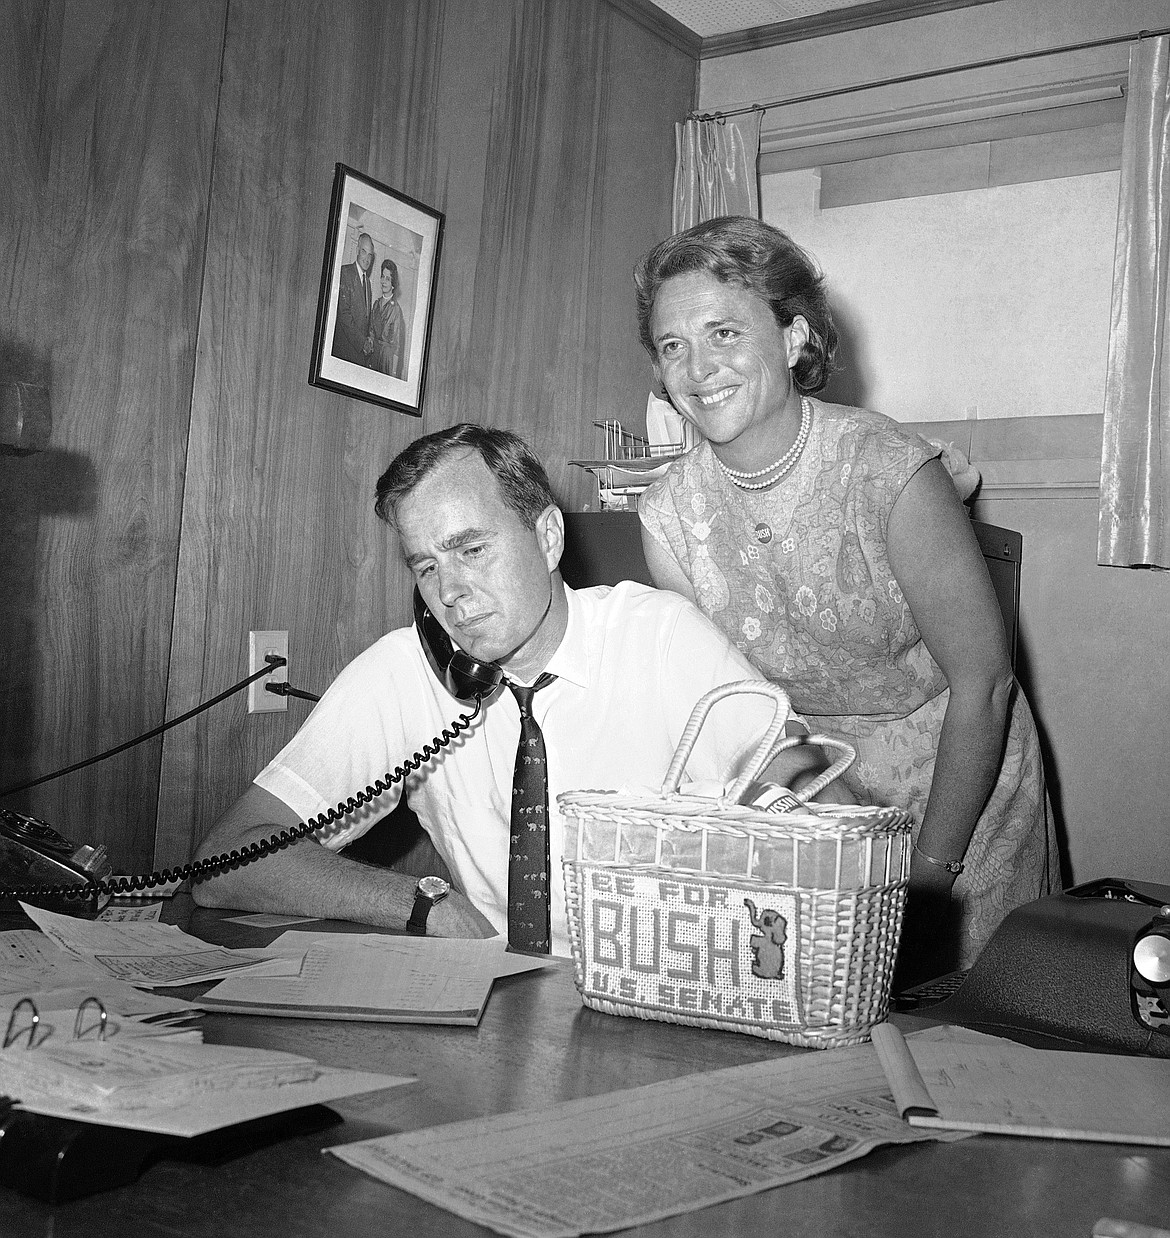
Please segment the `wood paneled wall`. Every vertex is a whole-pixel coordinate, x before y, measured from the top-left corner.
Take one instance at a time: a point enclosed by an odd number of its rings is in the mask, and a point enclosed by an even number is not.
[[[579,505],[590,490],[566,460],[596,451],[592,419],[604,413],[638,416],[650,379],[634,333],[630,270],[640,252],[669,229],[674,121],[691,106],[695,63],[600,0],[516,0],[485,5],[474,0],[352,0],[330,5],[231,1],[227,27],[183,515],[168,710],[175,715],[244,673],[249,629],[288,629],[292,682],[321,692],[345,662],[389,628],[409,620],[409,591],[393,538],[372,514],[373,484],[393,456],[419,434],[467,419],[518,430],[537,447],[567,504]],[[443,212],[446,217],[423,421],[306,385],[334,163],[346,163]],[[247,717],[242,699],[167,740],[163,764],[158,839],[159,860],[179,858],[296,728],[307,708],[294,700],[287,713]]]
[[[408,589],[391,534],[372,517],[373,482],[393,456],[417,435],[466,419],[513,427],[538,447],[567,506],[587,502],[591,483],[566,460],[595,453],[595,416],[640,417],[650,377],[635,336],[629,272],[638,255],[669,229],[674,124],[695,101],[696,60],[606,0],[227,0],[177,5],[164,0],[0,0],[1,267],[8,312],[0,324],[0,365],[52,381],[53,448],[37,457],[0,457],[3,786],[54,769],[184,711],[243,677],[249,629],[288,629],[294,683],[320,692],[348,659],[408,614]],[[447,216],[423,419],[309,387],[307,377],[334,163],[343,162],[441,210]],[[302,721],[308,706],[291,700],[288,713],[247,717],[242,695],[153,743],[6,803],[37,812],[77,836],[106,842],[120,866],[176,862]]]
[[[48,382],[54,420],[50,450],[30,456],[0,455],[0,658],[0,786],[10,786],[88,756],[156,726],[164,716],[186,444],[225,4],[101,3],[90,0],[5,0],[0,9],[0,283],[6,303],[0,326],[0,376]],[[160,742],[156,741],[3,803],[42,815],[77,840],[104,842],[120,864],[140,866],[152,860]]]

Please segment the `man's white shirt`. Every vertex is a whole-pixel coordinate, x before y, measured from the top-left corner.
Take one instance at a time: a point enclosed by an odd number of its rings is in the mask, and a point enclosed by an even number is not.
[[[569,954],[562,861],[566,842],[556,799],[561,792],[580,789],[658,791],[696,702],[712,687],[761,676],[690,603],[676,594],[627,583],[576,591],[567,588],[568,620],[564,638],[545,669],[557,679],[534,696],[533,713],[544,734],[548,761],[553,954]],[[340,804],[399,766],[471,708],[451,697],[432,672],[413,627],[390,632],[356,658],[338,676],[295,737],[254,780],[306,820]],[[503,935],[507,934],[507,881],[512,780],[520,725],[516,700],[506,688],[485,703],[472,727],[406,779],[407,797],[461,890]],[[688,762],[687,779],[731,781],[754,751],[774,712],[770,701],[757,695],[717,702]],[[401,782],[361,810],[314,836],[336,850],[361,836],[398,803]]]

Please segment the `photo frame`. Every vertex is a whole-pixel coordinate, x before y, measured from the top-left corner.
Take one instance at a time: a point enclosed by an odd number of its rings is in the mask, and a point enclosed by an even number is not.
[[[309,378],[310,384],[421,417],[444,219],[443,214],[340,163],[335,168]]]

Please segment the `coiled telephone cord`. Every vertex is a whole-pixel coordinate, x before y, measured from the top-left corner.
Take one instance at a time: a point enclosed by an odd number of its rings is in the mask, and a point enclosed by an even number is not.
[[[189,880],[202,880],[219,871],[234,870],[266,857],[334,824],[372,801],[437,755],[459,735],[470,728],[481,711],[483,697],[476,694],[473,712],[461,714],[437,736],[393,770],[336,806],[309,820],[238,849],[179,867],[146,874],[93,880],[83,885],[52,885],[0,888],[0,899],[40,897],[62,897],[68,899],[90,899],[99,894],[114,896],[144,891],[156,886]]]

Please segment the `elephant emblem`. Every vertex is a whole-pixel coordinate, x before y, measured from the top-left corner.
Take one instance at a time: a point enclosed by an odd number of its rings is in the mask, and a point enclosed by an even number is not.
[[[749,942],[753,957],[751,968],[752,974],[761,978],[781,979],[784,974],[785,959],[784,948],[787,937],[787,919],[773,908],[758,912],[752,899],[744,899],[744,905],[748,910],[752,926],[758,931],[751,935]]]

